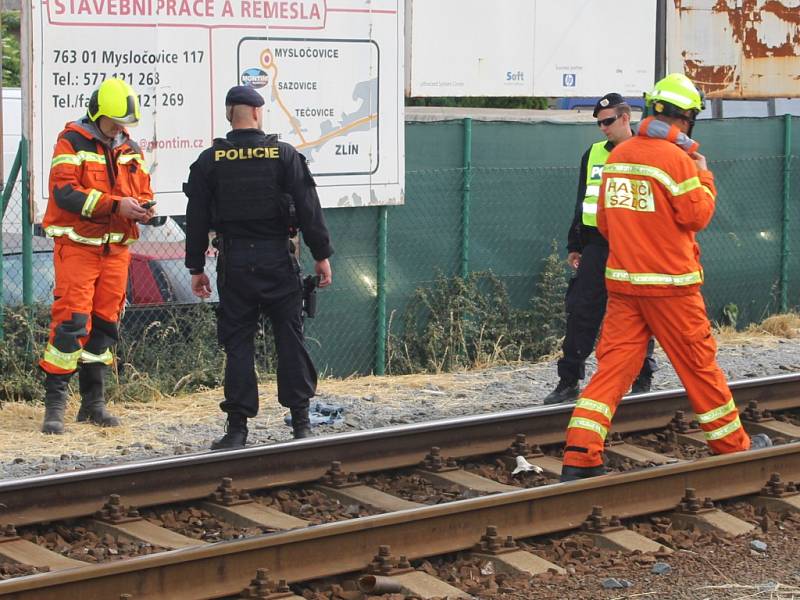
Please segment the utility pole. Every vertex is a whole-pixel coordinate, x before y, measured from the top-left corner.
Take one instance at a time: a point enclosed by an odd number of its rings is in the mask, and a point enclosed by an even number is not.
[[[666,36],[667,32],[667,0],[656,0],[656,25],[655,48],[655,66],[654,70],[655,82],[666,76],[667,60]]]

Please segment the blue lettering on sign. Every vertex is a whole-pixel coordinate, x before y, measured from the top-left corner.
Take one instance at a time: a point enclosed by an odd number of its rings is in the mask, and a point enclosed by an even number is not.
[[[506,81],[524,81],[524,74],[521,70],[516,72],[508,71],[506,75]]]
[[[566,73],[562,75],[562,87],[576,87],[576,75],[573,73]]]

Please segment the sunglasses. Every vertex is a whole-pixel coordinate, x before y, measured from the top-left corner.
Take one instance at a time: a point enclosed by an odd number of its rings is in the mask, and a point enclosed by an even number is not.
[[[598,127],[603,126],[608,127],[614,123],[619,117],[619,115],[615,116],[597,120],[597,123]]]

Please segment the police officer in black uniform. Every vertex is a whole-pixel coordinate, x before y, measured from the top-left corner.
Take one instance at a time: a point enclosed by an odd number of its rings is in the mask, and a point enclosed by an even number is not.
[[[596,227],[595,213],[603,167],[612,149],[632,136],[630,121],[631,112],[630,107],[619,93],[608,93],[595,104],[593,114],[606,139],[592,145],[582,156],[575,212],[568,234],[568,263],[576,271],[570,282],[565,300],[567,317],[565,337],[562,346],[563,356],[558,362],[559,385],[543,400],[545,405],[577,400],[579,393],[579,381],[585,377],[585,361],[592,351],[605,313],[607,297],[605,282],[605,268],[609,251],[607,242]],[[653,356],[654,341],[651,337],[643,366],[632,388],[633,393],[649,392],[653,372],[658,368]]]
[[[215,244],[219,250],[217,282],[220,300],[218,311],[218,336],[227,356],[224,381],[224,401],[219,405],[227,415],[226,434],[212,444],[212,450],[244,447],[247,436],[247,419],[256,416],[259,407],[257,383],[254,365],[254,338],[262,310],[270,318],[278,356],[277,378],[279,403],[291,410],[294,438],[310,436],[309,400],[316,393],[317,373],[304,344],[302,316],[302,285],[299,266],[289,244],[290,229],[297,225],[313,255],[320,288],[329,285],[333,279],[329,259],[333,251],[314,183],[304,157],[291,146],[261,131],[264,98],[250,86],[234,86],[226,95],[226,117],[233,127],[224,139],[216,138],[211,148],[204,150],[192,165],[184,191],[188,198],[186,218],[187,234],[185,263],[192,276],[192,290],[197,297],[206,298],[212,293],[208,276],[203,272],[210,230],[216,231]]]

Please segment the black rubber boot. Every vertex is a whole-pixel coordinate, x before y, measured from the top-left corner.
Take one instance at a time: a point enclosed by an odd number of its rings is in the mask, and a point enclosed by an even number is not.
[[[105,404],[105,376],[108,366],[101,363],[85,363],[80,365],[79,376],[79,387],[81,399],[81,403],[76,422],[89,422],[104,427],[112,427],[119,426],[120,422],[116,417],[107,412]]]
[[[45,413],[41,432],[48,434],[63,434],[64,430],[64,415],[67,401],[68,389],[68,384],[72,374],[50,374],[46,374],[44,385],[45,389]]]
[[[562,379],[554,390],[543,399],[543,404],[547,405],[560,403],[571,402],[577,400],[580,392],[578,382],[576,381],[569,381]]]
[[[312,436],[308,403],[304,406],[294,407],[290,408],[291,414],[291,420],[294,439],[300,439],[310,437]]]
[[[225,430],[226,432],[224,436],[214,441],[211,446],[211,450],[218,450],[242,448],[246,445],[248,432],[247,425],[247,417],[239,413],[229,413],[227,419]]]
[[[651,391],[652,379],[652,375],[648,374],[649,375],[639,375],[634,382],[631,389],[631,394],[644,393]]]
[[[578,480],[597,476],[604,475],[606,471],[604,466],[588,467],[576,467],[563,465],[560,477],[560,481],[565,482]]]

